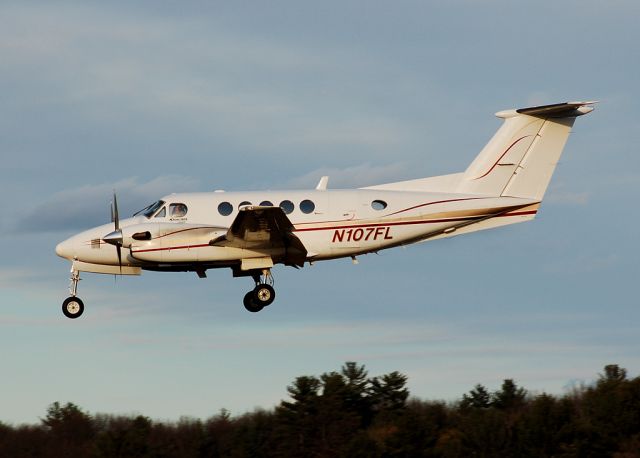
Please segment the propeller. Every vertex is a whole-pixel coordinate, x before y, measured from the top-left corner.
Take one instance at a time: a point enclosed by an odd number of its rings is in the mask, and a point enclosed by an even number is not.
[[[119,218],[117,202],[115,191],[114,191],[112,204],[111,207],[111,220],[114,224],[115,230],[103,237],[103,241],[116,247],[117,254],[120,270],[122,273],[122,260],[121,249],[123,241],[123,235],[119,225]]]

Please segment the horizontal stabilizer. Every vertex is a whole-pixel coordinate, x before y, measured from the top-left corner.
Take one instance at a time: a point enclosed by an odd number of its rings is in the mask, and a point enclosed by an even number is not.
[[[516,111],[521,114],[525,114],[530,116],[551,117],[573,117],[583,115],[593,111],[594,107],[588,106],[597,103],[596,101],[590,101],[588,102],[570,102],[555,104],[533,107],[517,109]]]
[[[538,106],[500,111],[495,114],[498,117],[504,119],[511,118],[522,114],[531,116],[547,118],[575,117],[587,114],[595,109],[591,106],[598,101],[576,101],[574,102],[566,102],[562,103]]]

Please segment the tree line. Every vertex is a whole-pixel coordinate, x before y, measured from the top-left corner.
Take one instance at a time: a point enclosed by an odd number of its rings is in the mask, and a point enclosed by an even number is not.
[[[144,416],[91,415],[72,403],[50,405],[39,424],[16,426],[0,423],[0,457],[96,457],[238,457],[412,457],[608,457],[627,458],[640,457],[640,377],[628,379],[626,370],[616,365],[608,365],[592,384],[574,388],[564,395],[530,394],[511,379],[506,379],[499,390],[492,392],[479,384],[455,402],[429,401],[409,398],[406,376],[397,371],[371,378],[363,365],[348,361],[340,369],[317,376],[299,376],[286,388],[289,397],[272,410],[258,410],[234,417],[224,409],[207,420],[183,418],[176,422],[154,421]]]

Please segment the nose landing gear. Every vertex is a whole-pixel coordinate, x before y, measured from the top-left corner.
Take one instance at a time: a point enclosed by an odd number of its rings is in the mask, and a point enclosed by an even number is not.
[[[274,284],[273,278],[270,269],[265,269],[260,272],[252,272],[251,276],[254,279],[255,285],[254,289],[245,294],[243,301],[245,309],[253,313],[261,311],[265,307],[271,304],[275,298],[275,291],[272,285]]]
[[[67,318],[74,319],[80,317],[84,310],[84,305],[82,300],[76,296],[78,284],[80,280],[80,272],[72,268],[71,273],[70,284],[69,288],[70,296],[62,302],[62,312]]]

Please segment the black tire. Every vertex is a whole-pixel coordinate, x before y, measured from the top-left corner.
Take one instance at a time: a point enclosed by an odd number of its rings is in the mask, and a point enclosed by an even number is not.
[[[267,284],[259,284],[253,291],[253,303],[259,304],[263,307],[269,306],[275,299],[275,292],[274,288]]]
[[[62,312],[66,317],[71,319],[75,319],[79,317],[83,314],[84,309],[84,305],[81,299],[77,297],[72,296],[65,299],[62,305]]]
[[[260,312],[258,311],[262,310],[263,306],[255,303],[254,300],[254,293],[255,292],[251,291],[244,296],[243,303],[246,310],[253,313]]]

